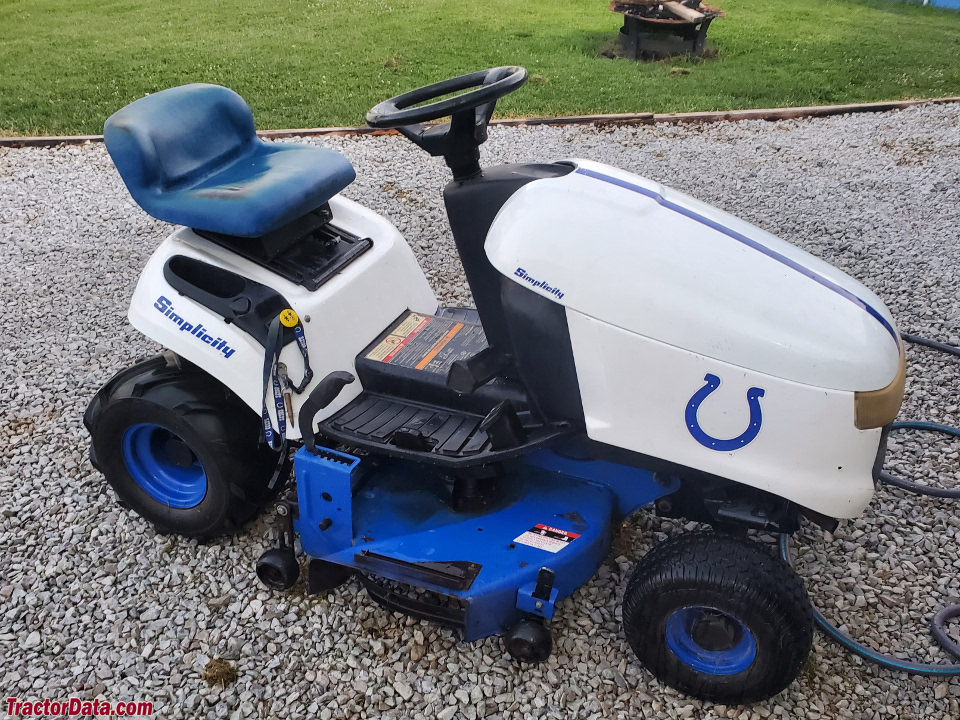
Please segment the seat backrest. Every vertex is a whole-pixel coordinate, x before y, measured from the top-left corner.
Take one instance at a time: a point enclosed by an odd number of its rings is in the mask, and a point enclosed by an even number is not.
[[[143,194],[160,192],[194,182],[215,171],[255,148],[258,141],[251,109],[238,94],[221,86],[206,84],[191,84],[169,89],[141,98],[118,111],[106,121],[104,129],[105,144],[121,176],[136,200]]]

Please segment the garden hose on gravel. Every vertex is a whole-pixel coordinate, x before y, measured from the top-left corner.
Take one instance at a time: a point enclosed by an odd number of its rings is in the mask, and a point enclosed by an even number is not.
[[[941,677],[960,676],[960,663],[947,664],[919,663],[902,660],[891,654],[879,653],[858,642],[827,620],[819,610],[813,608],[815,622],[822,632],[854,654],[867,661],[888,669],[914,675]],[[883,471],[878,478],[880,482],[919,495],[950,499],[960,499],[960,488],[942,488],[923,485],[908,479],[897,477]],[[947,635],[945,624],[949,619],[960,616],[960,603],[942,608],[934,617],[931,623],[931,634],[946,652],[960,660],[960,645]],[[894,422],[890,430],[903,429],[938,432],[960,438],[960,428],[935,423],[915,421]],[[960,348],[906,333],[900,333],[903,340],[912,344],[922,345],[960,358]],[[781,534],[779,546],[782,558],[792,566],[789,544],[789,535]]]

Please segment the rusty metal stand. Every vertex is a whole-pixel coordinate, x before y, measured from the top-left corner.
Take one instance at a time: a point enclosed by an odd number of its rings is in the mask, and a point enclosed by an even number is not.
[[[698,24],[679,24],[667,27],[661,26],[652,31],[650,24],[643,19],[629,15],[624,15],[624,23],[619,33],[620,41],[627,58],[637,60],[647,57],[660,57],[685,54],[699,56],[703,54],[706,44],[707,30],[713,18],[708,17]]]

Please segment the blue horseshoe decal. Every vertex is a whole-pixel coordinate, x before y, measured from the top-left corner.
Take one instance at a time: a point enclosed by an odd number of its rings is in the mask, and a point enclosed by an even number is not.
[[[690,433],[700,444],[709,449],[722,452],[732,451],[744,447],[756,438],[761,428],[762,422],[762,411],[759,399],[764,396],[765,392],[762,388],[752,387],[747,390],[747,397],[750,413],[748,428],[740,435],[731,439],[717,439],[704,432],[700,426],[697,418],[698,410],[703,401],[720,386],[722,380],[717,376],[709,373],[703,378],[707,383],[692,396],[686,407],[685,416],[686,425]]]

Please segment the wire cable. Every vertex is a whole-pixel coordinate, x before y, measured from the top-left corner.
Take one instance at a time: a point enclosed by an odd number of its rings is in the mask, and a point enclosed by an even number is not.
[[[891,485],[915,494],[948,499],[960,499],[960,488],[945,488],[921,484],[912,480],[901,478],[882,471],[877,478],[880,482]],[[960,437],[960,428],[927,422],[913,421],[895,422],[891,427],[891,431],[902,429],[939,432],[956,437]]]
[[[816,625],[829,637],[852,653],[867,661],[888,669],[914,675],[941,677],[951,677],[960,676],[960,663],[944,664],[905,661],[891,654],[875,651],[844,633],[814,607],[813,612]],[[950,499],[960,499],[960,488],[944,488],[926,485],[881,471],[878,481],[917,495]],[[955,617],[960,617],[960,603],[942,608],[931,621],[931,634],[946,652],[960,660],[960,645],[949,636],[945,627],[947,621]],[[910,430],[938,432],[960,438],[960,428],[934,423],[918,421],[904,421],[892,424],[891,430]],[[909,343],[925,346],[960,358],[960,348],[918,336],[901,333],[903,340]],[[793,567],[788,534],[781,534],[779,543],[781,558]]]

